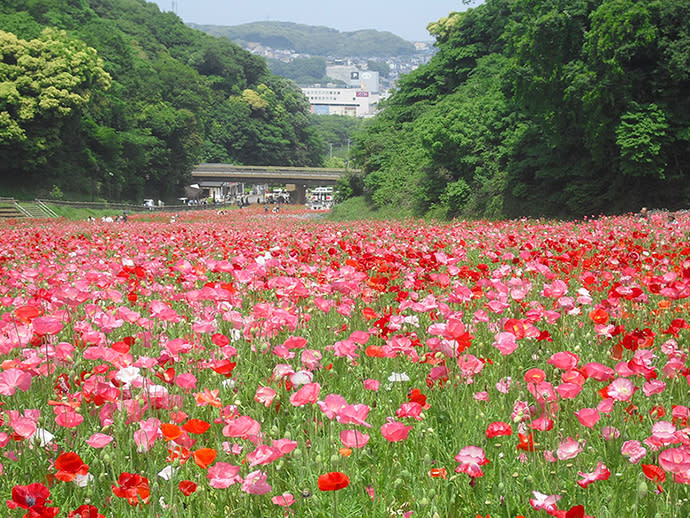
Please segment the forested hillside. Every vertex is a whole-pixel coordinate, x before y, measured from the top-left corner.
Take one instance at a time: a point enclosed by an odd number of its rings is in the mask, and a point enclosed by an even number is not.
[[[389,32],[368,29],[350,32],[341,32],[332,28],[306,25],[288,22],[267,21],[231,26],[205,25],[189,24],[193,27],[216,36],[223,36],[243,45],[252,42],[261,44],[276,49],[291,49],[297,52],[324,57],[335,56],[383,57],[411,55],[415,53],[415,45]]]
[[[52,185],[92,196],[139,200],[143,197],[171,198],[186,181],[195,162],[204,161],[310,166],[320,164],[326,146],[310,127],[309,104],[295,84],[271,74],[264,62],[225,39],[212,37],[188,27],[173,13],[161,13],[155,4],[139,0],[3,0],[0,4],[0,184],[50,189]]]
[[[429,64],[404,77],[383,111],[356,140],[354,155],[367,174],[365,184],[369,195],[378,206],[389,204],[406,205],[415,213],[442,217],[467,216],[513,217],[525,215],[575,216],[636,210],[642,206],[680,208],[690,204],[690,30],[690,3],[686,0],[647,1],[617,0],[489,0],[480,6],[429,25],[439,51]]]

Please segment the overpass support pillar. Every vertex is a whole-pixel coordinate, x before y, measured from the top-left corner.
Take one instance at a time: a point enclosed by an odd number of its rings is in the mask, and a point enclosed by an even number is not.
[[[302,184],[288,184],[285,189],[290,192],[291,202],[294,204],[298,204],[302,205],[306,203],[306,186]]]

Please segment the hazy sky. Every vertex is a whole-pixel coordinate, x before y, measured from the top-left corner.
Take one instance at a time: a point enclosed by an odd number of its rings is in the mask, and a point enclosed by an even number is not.
[[[446,16],[453,11],[464,11],[468,7],[460,0],[280,0],[155,0],[162,11],[171,11],[176,2],[176,12],[184,22],[201,24],[234,25],[257,21],[283,21],[331,27],[343,31],[351,31],[363,29],[373,29],[391,32],[409,41],[420,41],[433,40],[426,30],[427,24]],[[482,3],[475,0],[472,5]]]

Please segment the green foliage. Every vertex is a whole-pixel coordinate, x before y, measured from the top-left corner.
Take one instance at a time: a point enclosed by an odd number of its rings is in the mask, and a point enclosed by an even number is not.
[[[227,39],[214,38],[185,26],[173,13],[161,13],[156,5],[142,0],[53,0],[46,2],[11,0],[0,6],[0,75],[0,153],[8,159],[0,162],[0,177],[5,184],[54,184],[66,191],[87,193],[91,197],[107,197],[139,200],[144,197],[167,199],[176,197],[196,162],[211,159],[241,163],[265,163],[279,165],[319,165],[324,147],[309,125],[309,105],[297,87],[270,74],[263,60],[244,51]]]
[[[429,63],[403,78],[381,114],[355,140],[353,155],[365,172],[367,195],[378,205],[390,202],[393,190],[406,193],[417,214],[431,213],[444,216],[518,217],[523,215],[567,217],[634,210],[643,205],[682,208],[690,202],[690,190],[686,173],[690,155],[690,85],[688,73],[690,60],[690,32],[683,21],[690,18],[690,4],[684,1],[582,0],[488,0],[477,8],[448,16],[429,26],[439,51]]]
[[[267,21],[231,26],[205,25],[190,24],[190,26],[215,36],[221,36],[242,44],[252,42],[279,49],[290,49],[300,53],[316,56],[348,56],[381,57],[411,55],[415,53],[414,45],[391,33],[372,30],[364,30],[342,33],[334,29],[318,26],[311,26],[287,22],[277,22]]]
[[[285,62],[274,59],[269,59],[268,64],[272,73],[292,80],[301,85],[307,85],[317,83],[326,82],[326,60],[322,57],[309,57],[307,58],[298,58],[289,62]]]

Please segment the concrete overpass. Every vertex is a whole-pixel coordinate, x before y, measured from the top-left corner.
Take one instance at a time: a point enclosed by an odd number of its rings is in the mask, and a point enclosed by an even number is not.
[[[231,164],[213,163],[205,163],[197,166],[192,173],[193,180],[200,185],[222,182],[235,182],[253,184],[285,185],[287,190],[292,192],[292,198],[295,203],[305,203],[306,187],[330,186],[335,185],[338,179],[349,172],[359,172],[359,170],[297,167],[267,166],[240,166]]]

